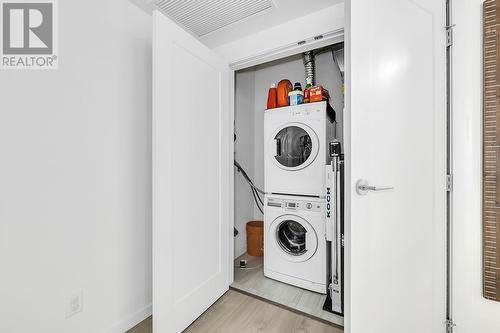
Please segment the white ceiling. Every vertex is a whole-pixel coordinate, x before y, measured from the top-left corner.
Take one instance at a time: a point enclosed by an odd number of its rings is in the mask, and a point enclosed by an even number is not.
[[[272,0],[200,0],[196,1],[176,0],[155,0],[155,4],[158,9],[172,18],[196,35],[200,37],[257,14],[262,13],[268,10],[272,10],[274,6]]]
[[[244,37],[280,24],[285,22],[323,9],[344,2],[344,0],[272,0],[275,6],[271,10],[267,10],[237,22],[201,37],[201,40],[210,47],[215,47]]]
[[[215,47],[272,27],[293,19],[306,15],[343,2],[345,0],[181,0],[132,0],[136,2],[148,3],[158,8],[192,33],[197,36],[209,47]]]

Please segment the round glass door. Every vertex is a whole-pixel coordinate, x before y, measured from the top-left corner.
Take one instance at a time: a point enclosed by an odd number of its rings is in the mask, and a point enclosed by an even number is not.
[[[307,251],[306,246],[306,235],[307,231],[300,223],[293,220],[285,220],[279,224],[276,231],[277,241],[281,248],[287,253],[291,255],[298,256],[303,255]]]
[[[292,262],[303,262],[310,259],[315,253],[318,247],[318,238],[315,230],[306,220],[299,216],[286,214],[275,219],[271,224],[269,228],[269,235],[274,235],[274,241],[271,242],[271,247],[285,259]]]
[[[283,169],[292,170],[302,169],[311,163],[316,157],[319,148],[317,138],[314,132],[306,126],[298,124],[290,124],[278,129],[273,139],[270,143],[272,145],[270,151],[276,164]]]

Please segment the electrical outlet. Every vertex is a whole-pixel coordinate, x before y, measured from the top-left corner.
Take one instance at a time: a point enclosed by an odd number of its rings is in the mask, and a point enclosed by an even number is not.
[[[74,294],[70,296],[68,300],[66,314],[66,318],[70,318],[78,313],[83,311],[83,292],[81,291],[79,292]]]

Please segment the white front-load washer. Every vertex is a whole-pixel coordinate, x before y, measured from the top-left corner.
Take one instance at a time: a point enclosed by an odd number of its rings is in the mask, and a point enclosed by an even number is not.
[[[264,223],[264,275],[270,278],[316,292],[326,294],[327,288],[327,251],[325,233],[325,201],[318,198],[309,198],[289,196],[266,195],[265,200]]]
[[[329,164],[331,160],[329,153],[329,143],[334,140],[334,125],[328,115],[326,102],[316,102],[266,110],[264,116],[264,186],[266,192],[285,195],[291,194],[305,196],[324,196],[325,186],[325,165]]]

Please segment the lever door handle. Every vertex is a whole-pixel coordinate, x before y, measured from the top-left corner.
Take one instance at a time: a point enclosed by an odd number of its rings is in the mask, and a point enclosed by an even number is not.
[[[361,179],[357,181],[356,186],[356,190],[359,195],[365,195],[370,191],[378,191],[391,190],[395,188],[393,187],[388,187],[384,186],[384,187],[379,186],[375,186],[369,185],[367,181],[362,179]]]

